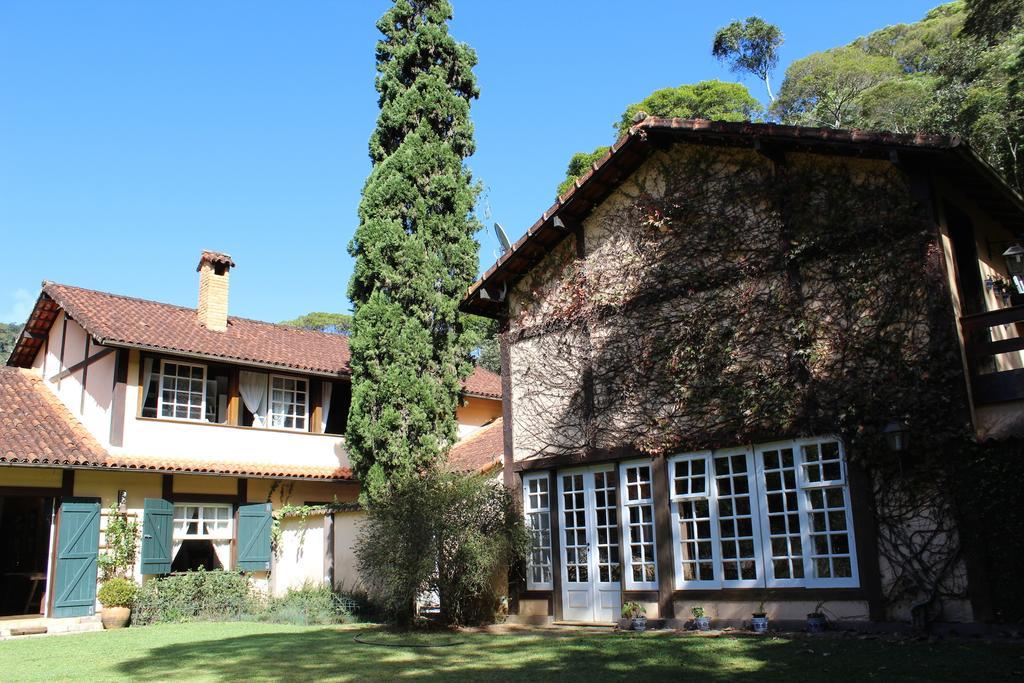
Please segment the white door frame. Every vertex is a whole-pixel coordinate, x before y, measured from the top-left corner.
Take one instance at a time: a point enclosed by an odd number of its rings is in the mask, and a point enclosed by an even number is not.
[[[620,518],[618,492],[618,469],[615,463],[557,471],[560,521],[560,564],[563,620],[571,621],[598,622],[612,622],[618,619],[621,601]],[[575,565],[569,568],[570,551]],[[611,475],[610,481],[599,475]],[[566,479],[571,483],[567,492]],[[570,582],[570,572],[576,580]],[[585,576],[585,580],[578,580],[581,574]],[[602,558],[600,545],[605,551]]]

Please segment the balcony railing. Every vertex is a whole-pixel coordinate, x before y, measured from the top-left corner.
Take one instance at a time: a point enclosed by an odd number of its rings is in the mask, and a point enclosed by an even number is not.
[[[978,405],[1024,399],[1024,371],[1020,357],[1006,356],[1024,350],[1024,304],[994,311],[967,315],[960,318],[965,347],[965,352],[974,403]],[[1003,334],[995,335],[994,331],[1003,326],[1008,326],[1009,333],[1003,330]],[[1007,336],[1001,339],[996,336]]]

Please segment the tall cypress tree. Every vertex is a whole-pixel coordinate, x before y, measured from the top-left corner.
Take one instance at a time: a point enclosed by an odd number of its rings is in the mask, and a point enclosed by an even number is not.
[[[480,95],[472,69],[477,62],[475,51],[449,36],[447,23],[453,16],[448,0],[397,0],[376,25],[383,35],[376,48],[380,114],[369,145],[373,168],[364,187],[359,210],[359,224],[348,251],[357,259],[348,292],[355,308],[352,335],[352,399],[347,436],[349,454],[367,501],[372,501],[408,477],[437,462],[457,437],[455,414],[461,380],[470,370],[468,340],[457,305],[477,272],[478,246],[473,235],[480,227],[472,212],[479,189],[463,162],[475,149],[469,102]]]

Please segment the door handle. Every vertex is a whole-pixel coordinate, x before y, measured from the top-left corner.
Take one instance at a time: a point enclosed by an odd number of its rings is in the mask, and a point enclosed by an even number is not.
[[[152,535],[150,534],[144,534],[143,537],[145,539],[152,539]]]

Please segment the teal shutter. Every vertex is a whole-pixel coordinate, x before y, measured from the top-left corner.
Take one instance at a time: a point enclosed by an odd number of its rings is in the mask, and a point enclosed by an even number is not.
[[[272,511],[270,503],[240,505],[238,509],[237,542],[237,569],[245,571],[269,571],[271,558],[271,537]]]
[[[95,611],[98,554],[100,523],[100,503],[67,498],[61,505],[59,526],[57,559],[54,592],[54,617],[72,617],[93,615]]]
[[[173,504],[167,500],[146,498],[144,502],[143,525],[143,536],[141,548],[141,574],[168,574],[171,570],[172,559]]]

